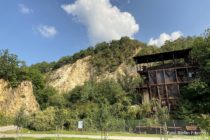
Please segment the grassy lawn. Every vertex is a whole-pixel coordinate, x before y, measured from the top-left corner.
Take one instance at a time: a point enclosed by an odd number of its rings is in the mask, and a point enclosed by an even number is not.
[[[135,136],[150,137],[158,137],[161,135],[151,134],[139,134],[135,133],[121,132],[108,132],[109,136]],[[70,131],[64,130],[60,133],[63,134],[68,134],[83,135],[99,135],[100,137],[101,133],[100,131],[72,131],[72,130]],[[21,133],[28,134],[56,134],[56,131],[55,130],[47,131],[38,131],[30,130],[23,128],[21,131]],[[6,134],[13,134],[17,132],[14,130],[10,131],[3,132]]]
[[[21,140],[55,140],[55,138],[21,138]],[[62,138],[62,140],[98,140],[96,139],[82,138]],[[200,137],[196,136],[197,137],[188,137],[189,140],[210,140],[210,138],[207,139],[203,137],[204,138]],[[17,140],[14,138],[0,138],[0,140]],[[181,138],[187,138],[185,137],[178,137]]]
[[[142,137],[160,137],[160,134],[140,134],[124,132],[108,132],[108,135],[111,136],[125,136]],[[63,130],[61,134],[67,134],[84,135],[99,135],[100,137],[101,133],[100,131],[71,131]],[[26,129],[22,129],[21,132],[21,133],[28,134],[56,134],[56,132],[55,130],[49,131],[35,131]],[[166,137],[171,138],[182,138],[197,139],[195,138],[199,139],[203,136],[198,136],[182,135],[169,135]],[[71,138],[63,138],[63,140],[83,140],[85,139]],[[3,132],[6,134],[6,133],[9,134],[13,134],[17,132],[14,130],[12,131]],[[49,138],[47,139],[38,139],[41,140],[52,140]],[[30,140],[37,140],[36,139],[31,139],[33,138],[29,139]],[[22,139],[25,140],[25,139],[26,138]],[[9,140],[11,139],[6,139]],[[91,140],[90,138],[89,140]]]
[[[21,140],[55,140],[55,138],[21,138]],[[62,138],[62,140],[96,140],[98,139],[94,139],[82,138]],[[17,140],[14,138],[0,138],[2,140]]]
[[[111,136],[133,136],[140,137],[138,136],[147,137],[160,137],[160,135],[158,134],[139,134],[135,133],[123,132],[108,132],[108,135]],[[100,131],[72,131],[72,130],[70,131],[64,130],[60,133],[63,134],[69,134],[84,135],[99,135],[100,137],[101,133]],[[37,131],[29,130],[24,128],[24,129],[21,130],[21,133],[30,134],[56,134],[56,131],[55,130],[47,131]],[[14,130],[10,131],[3,132],[6,134],[13,134],[17,132]],[[172,135],[169,135],[169,137],[172,137]]]

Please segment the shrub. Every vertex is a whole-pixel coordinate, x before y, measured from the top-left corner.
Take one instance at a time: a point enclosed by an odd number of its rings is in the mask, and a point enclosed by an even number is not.
[[[29,128],[35,130],[39,131],[54,130],[56,128],[55,121],[55,109],[52,107],[50,107],[43,111],[40,111],[32,115],[29,120]]]

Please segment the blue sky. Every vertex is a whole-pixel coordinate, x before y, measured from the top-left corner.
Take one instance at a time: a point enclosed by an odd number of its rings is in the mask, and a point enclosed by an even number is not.
[[[63,56],[70,55],[103,40],[108,41],[112,39],[117,39],[121,36],[125,36],[126,35],[147,43],[149,42],[160,46],[165,40],[174,40],[181,36],[187,36],[200,35],[206,28],[210,27],[210,0],[128,0],[43,0],[10,0],[12,1],[2,0],[0,4],[0,49],[8,49],[13,53],[17,54],[21,60],[25,60],[28,65],[43,61],[51,62],[57,60]]]

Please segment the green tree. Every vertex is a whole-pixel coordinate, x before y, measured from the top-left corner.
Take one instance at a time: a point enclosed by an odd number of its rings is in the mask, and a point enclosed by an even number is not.
[[[26,122],[27,118],[24,107],[21,107],[19,111],[17,113],[15,117],[15,122],[14,122],[16,126],[20,128],[26,126],[27,124],[27,120]]]
[[[60,94],[55,90],[53,90],[49,93],[52,93],[47,95],[50,95],[46,98],[48,98],[49,106],[54,106],[59,108],[63,108],[67,105],[67,101],[64,96],[65,95]]]
[[[19,140],[20,136],[20,132],[22,127],[26,127],[27,125],[28,120],[27,116],[25,112],[25,107],[24,109],[23,105],[17,113],[15,117],[14,123],[17,127],[18,140]]]
[[[98,122],[97,120],[100,129],[101,131],[101,139],[104,135],[104,140],[108,137],[106,137],[107,135],[108,127],[111,122],[110,123],[111,117],[110,110],[108,105],[106,104],[101,103],[100,106],[99,110],[97,114],[97,118]]]
[[[60,137],[60,133],[62,133],[63,127],[66,119],[66,115],[64,111],[66,110],[60,108],[56,108],[55,111],[55,122],[57,134],[58,139],[63,139]]]
[[[162,46],[161,46],[160,50],[161,52],[165,52],[177,50],[183,50],[181,49],[191,48],[193,44],[194,40],[194,38],[192,37],[182,37],[174,41],[166,41],[164,45]]]
[[[180,106],[185,108],[185,110],[191,110],[192,113],[209,113],[210,103],[210,89],[208,85],[204,82],[199,79],[198,79],[194,81],[187,86],[182,89],[182,106]]]
[[[209,114],[200,114],[200,115],[196,117],[196,120],[198,124],[201,128],[201,129],[205,131],[209,134],[210,132],[210,118]]]
[[[53,87],[47,86],[42,89],[39,89],[37,90],[35,95],[37,100],[39,103],[40,107],[42,110],[45,109],[51,105],[56,106],[64,106],[62,105],[66,103],[62,101],[64,101],[64,100],[61,96],[57,95],[58,93]],[[60,98],[55,98],[56,96]]]
[[[141,48],[137,55],[141,56],[142,55],[146,55],[150,54],[159,53],[160,51],[160,49],[154,46],[144,46],[146,47],[142,47],[142,50]]]
[[[131,104],[139,104],[141,102],[141,98],[139,94],[137,94],[136,88],[143,82],[142,78],[138,75],[139,76],[135,75],[131,75],[128,70],[124,70],[124,74],[121,74],[116,77],[118,77],[117,82],[119,83],[123,90],[126,94],[126,96],[130,98],[131,100]]]
[[[43,61],[44,62],[34,64],[30,66],[31,68],[39,70],[40,72],[44,74],[45,73],[50,72],[55,64],[55,62],[50,63]]]
[[[18,77],[22,75],[19,75],[19,71],[20,67],[24,64],[22,61],[18,60],[18,59],[17,55],[11,54],[10,54],[8,50],[4,50],[0,51],[0,78],[2,78],[8,81],[9,81],[9,82],[12,87],[15,87],[21,82],[16,79],[21,79]]]
[[[49,107],[45,109],[45,110],[37,112],[32,115],[31,116],[29,122],[29,128],[35,130],[40,131],[55,130],[56,127],[55,122],[55,109],[53,107]]]

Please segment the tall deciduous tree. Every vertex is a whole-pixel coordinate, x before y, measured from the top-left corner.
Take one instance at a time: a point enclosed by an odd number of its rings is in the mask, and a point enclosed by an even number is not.
[[[1,51],[0,52],[0,78],[2,78],[10,82],[10,85],[14,87],[18,85],[19,83],[18,79],[17,81],[19,74],[19,69],[22,65],[23,64],[20,60],[19,62],[17,55],[11,54],[10,54],[8,50],[3,50]]]

